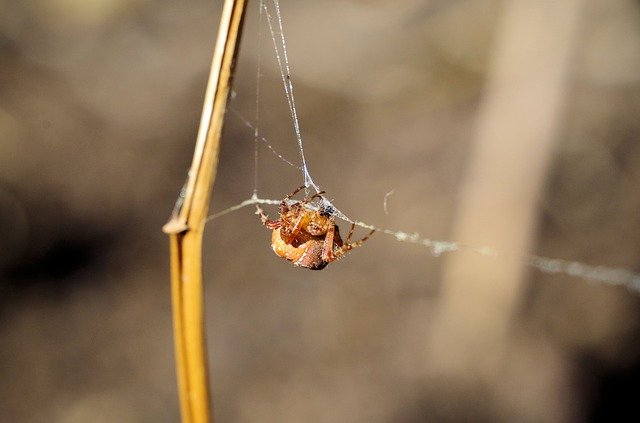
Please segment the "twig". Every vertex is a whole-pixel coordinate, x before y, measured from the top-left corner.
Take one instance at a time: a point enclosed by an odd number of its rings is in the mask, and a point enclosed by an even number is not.
[[[186,185],[179,199],[179,203],[170,220],[163,228],[170,238],[172,295],[176,362],[181,414],[183,423],[203,423],[212,421],[212,411],[209,391],[204,319],[202,272],[202,238],[217,169],[219,146],[227,100],[229,94],[235,59],[237,54],[245,8],[247,0],[225,0],[207,88],[193,160]]]

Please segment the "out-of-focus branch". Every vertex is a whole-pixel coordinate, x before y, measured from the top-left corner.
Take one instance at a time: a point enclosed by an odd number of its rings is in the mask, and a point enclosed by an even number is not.
[[[558,2],[542,2],[535,0],[511,0],[506,2],[501,25],[496,35],[496,46],[484,99],[480,109],[470,162],[461,188],[461,196],[453,230],[453,239],[469,245],[488,245],[502,252],[526,253],[533,239],[539,198],[563,117],[563,109],[577,37],[577,31],[584,0],[569,0]],[[436,335],[433,344],[443,367],[451,366],[454,373],[464,374],[470,371],[491,372],[492,364],[499,363],[502,348],[514,310],[519,303],[526,269],[523,263],[517,261],[497,262],[472,254],[459,253],[448,257],[443,270],[443,296],[436,326]]]

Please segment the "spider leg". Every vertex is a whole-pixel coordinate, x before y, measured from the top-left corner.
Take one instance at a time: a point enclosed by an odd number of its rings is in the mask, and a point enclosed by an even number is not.
[[[326,233],[324,240],[322,254],[322,260],[328,263],[336,260],[336,257],[333,252],[334,239],[335,231],[335,225],[332,225]],[[339,239],[339,234],[338,237]]]
[[[296,237],[299,233],[302,227],[303,219],[304,216],[300,215],[291,230],[286,230],[284,234],[281,231],[281,236],[283,240],[286,244],[291,244]],[[280,230],[282,231],[284,228]]]
[[[335,231],[334,238],[334,243],[337,247],[341,247],[345,244],[344,243],[340,235],[339,227],[338,226],[334,224],[334,229],[335,227],[334,233]]]
[[[261,208],[257,205],[256,206],[256,214],[260,216],[261,221],[263,225],[272,230],[281,227],[281,221],[279,220],[270,220],[268,217]]]
[[[372,229],[366,236],[359,240],[351,244],[351,238],[353,234],[355,228],[355,224],[352,224],[347,238],[343,246],[336,251],[336,259],[340,258],[353,249],[362,246],[363,243],[369,239],[371,235],[376,231]]]
[[[307,186],[303,185],[294,190],[294,191],[287,195],[285,197],[283,201],[284,202],[287,200],[289,200],[302,189],[307,188],[305,187]]]
[[[353,223],[350,228],[350,230],[346,239],[347,240],[340,244],[340,248],[336,251],[336,259],[340,258],[353,248],[354,248],[351,243],[351,239],[354,232],[355,226]]]
[[[350,230],[346,239],[346,244],[350,244],[351,240],[352,237],[355,229],[355,225],[356,224],[352,223],[350,229]]]
[[[289,209],[289,204],[286,203],[301,190],[307,186],[303,185],[302,185],[284,197],[279,206],[279,211],[280,215],[282,215],[286,213]]]
[[[351,247],[348,249],[351,249],[359,247],[366,241],[367,241],[376,230],[374,229],[373,229],[364,237],[358,241],[352,244],[347,244]]]

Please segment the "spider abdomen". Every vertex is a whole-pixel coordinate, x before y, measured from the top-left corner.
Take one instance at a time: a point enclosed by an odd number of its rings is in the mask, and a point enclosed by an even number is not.
[[[323,237],[316,237],[309,234],[303,233],[298,234],[291,243],[286,243],[282,238],[280,229],[275,229],[272,233],[272,248],[276,255],[293,263],[294,265],[314,270],[320,270],[328,264],[322,258],[322,254],[324,242]]]

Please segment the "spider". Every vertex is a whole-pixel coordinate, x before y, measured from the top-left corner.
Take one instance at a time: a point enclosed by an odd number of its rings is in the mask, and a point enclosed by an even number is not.
[[[257,213],[260,217],[263,225],[272,230],[272,248],[277,255],[293,263],[294,265],[314,270],[321,270],[330,263],[344,257],[349,251],[362,245],[376,231],[373,230],[359,241],[352,243],[351,239],[356,225],[352,224],[349,233],[345,242],[341,239],[338,226],[333,219],[331,206],[318,205],[317,210],[307,207],[313,200],[322,198],[324,191],[306,197],[300,201],[291,201],[292,197],[306,186],[301,186],[283,198],[279,208],[279,220],[270,220],[260,207],[256,205]]]

